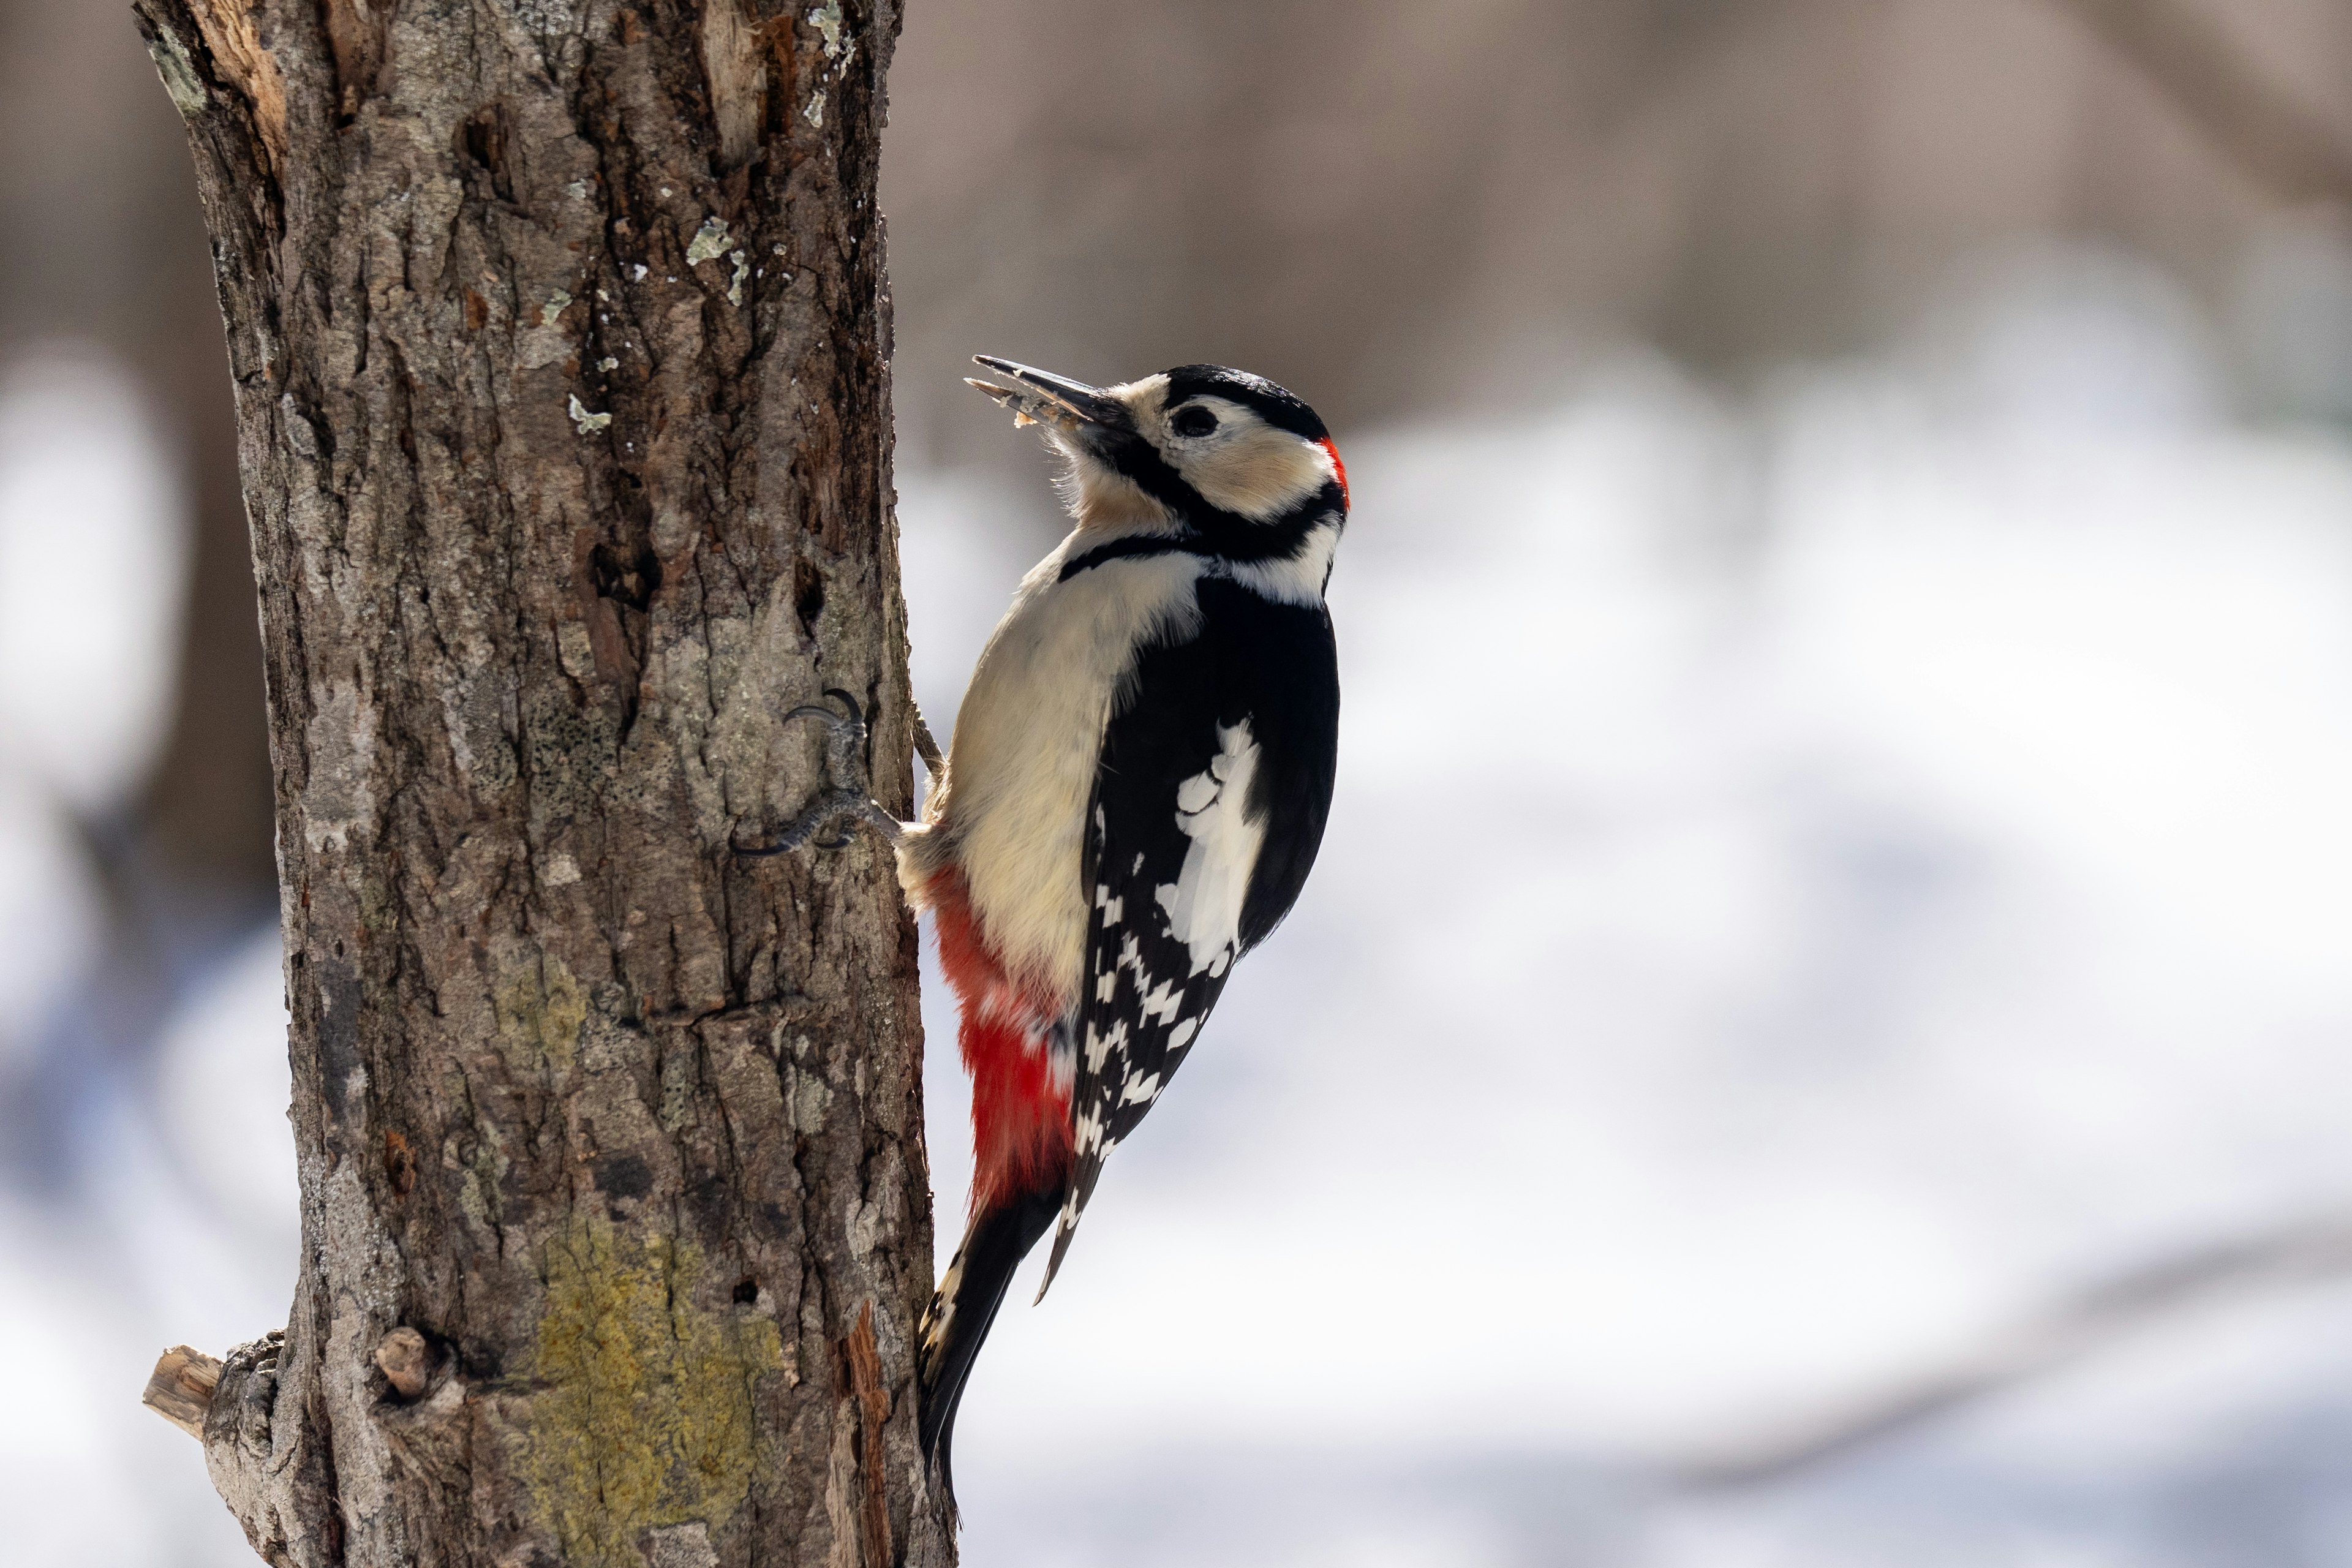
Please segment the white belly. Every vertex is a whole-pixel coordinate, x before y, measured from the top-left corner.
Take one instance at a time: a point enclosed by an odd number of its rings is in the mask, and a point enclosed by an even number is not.
[[[924,879],[951,864],[961,868],[984,936],[1011,973],[1066,1001],[1075,998],[1082,973],[1088,906],[1080,873],[1094,775],[1114,696],[1131,673],[1137,646],[1165,635],[1188,636],[1199,615],[1193,587],[1202,563],[1189,553],[1111,560],[1058,582],[1065,555],[1095,542],[1074,536],[1028,576],[981,657],[957,719],[945,784],[932,796],[925,825],[900,846],[901,880],[919,901]]]

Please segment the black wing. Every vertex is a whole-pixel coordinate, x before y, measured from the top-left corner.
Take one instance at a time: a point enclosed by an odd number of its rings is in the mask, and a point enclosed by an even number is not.
[[[1110,1150],[1140,1122],[1197,1037],[1237,957],[1268,935],[1295,902],[1320,845],[1336,770],[1339,694],[1335,642],[1325,609],[1274,603],[1222,577],[1200,582],[1201,631],[1188,640],[1146,647],[1126,699],[1110,718],[1097,773],[1083,872],[1091,903],[1087,964],[1076,1023],[1076,1064],[1072,1102],[1076,1157],[1044,1283],[1050,1286]]]

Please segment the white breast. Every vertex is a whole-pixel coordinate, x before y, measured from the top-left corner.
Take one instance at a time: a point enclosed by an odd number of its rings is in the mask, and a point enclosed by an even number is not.
[[[981,657],[956,721],[945,785],[932,797],[927,824],[900,845],[901,876],[911,896],[920,899],[922,879],[952,863],[961,868],[984,934],[1010,972],[1074,1000],[1083,970],[1087,907],[1081,875],[1087,804],[1114,695],[1131,675],[1138,645],[1160,637],[1189,635],[1199,616],[1193,588],[1202,563],[1189,552],[1111,560],[1059,581],[1065,558],[1098,542],[1075,535],[1028,575]]]

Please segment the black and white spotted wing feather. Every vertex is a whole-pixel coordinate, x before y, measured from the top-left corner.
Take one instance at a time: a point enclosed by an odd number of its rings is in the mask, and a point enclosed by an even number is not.
[[[1084,869],[1091,903],[1086,969],[1074,1031],[1077,1056],[1072,1100],[1076,1159],[1040,1298],[1057,1270],[1109,1152],[1138,1126],[1196,1040],[1238,957],[1265,938],[1290,910],[1314,861],[1328,815],[1336,765],[1339,689],[1331,624],[1323,606],[1275,602],[1223,576],[1203,577],[1198,634],[1141,649],[1127,698],[1110,718],[1097,771]]]

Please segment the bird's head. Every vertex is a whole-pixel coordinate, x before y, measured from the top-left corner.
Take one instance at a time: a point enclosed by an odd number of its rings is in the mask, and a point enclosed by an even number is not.
[[[1184,529],[1205,535],[1218,547],[1244,556],[1286,554],[1313,530],[1337,528],[1349,505],[1345,469],[1323,423],[1305,402],[1261,376],[1223,367],[1189,364],[1124,384],[1099,388],[998,358],[976,356],[997,378],[969,383],[1015,413],[1016,424],[1039,424],[1069,462],[1066,489],[1080,526],[1116,531]]]

